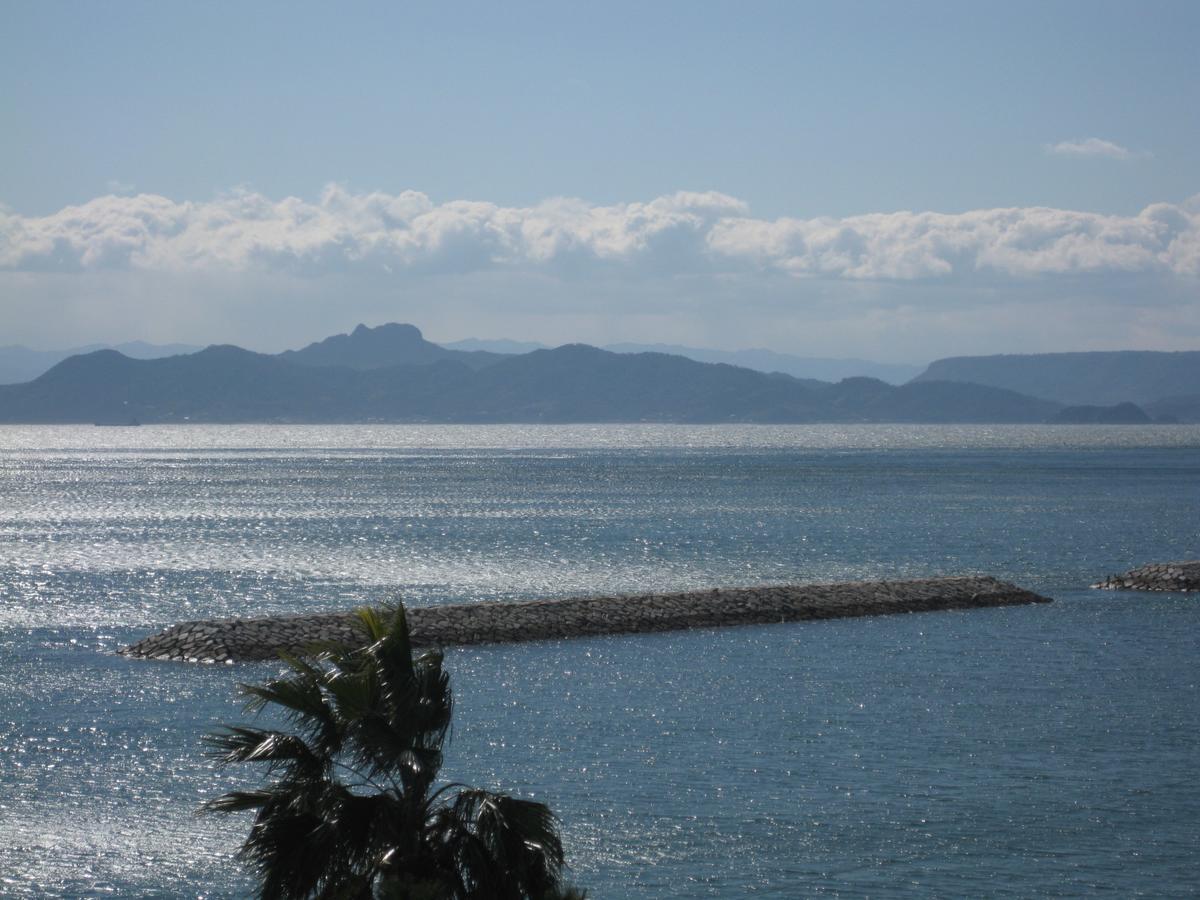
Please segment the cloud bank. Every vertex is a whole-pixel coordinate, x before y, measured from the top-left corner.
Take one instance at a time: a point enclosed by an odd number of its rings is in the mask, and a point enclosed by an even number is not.
[[[754,218],[743,201],[717,192],[681,192],[647,201],[602,206],[560,197],[529,207],[505,207],[481,201],[434,202],[422,192],[355,193],[333,184],[314,202],[291,197],[275,200],[254,192],[234,192],[206,202],[178,202],[158,195],[104,196],[39,218],[0,209],[0,270],[25,272],[143,271],[150,272],[282,272],[292,275],[359,270],[392,274],[445,275],[494,272],[589,272],[589,267],[661,274],[768,272],[801,278],[906,282],[982,276],[1021,279],[1115,273],[1150,273],[1171,278],[1200,277],[1200,196],[1181,204],[1157,203],[1130,217],[1048,208],[985,209],[953,214],[902,211],[840,218]],[[1129,151],[1091,138],[1077,146],[1102,145]]]
[[[1079,157],[1100,157],[1121,160],[1128,160],[1143,154],[1139,154],[1113,142],[1095,137],[1060,142],[1047,146],[1047,151],[1055,155]]]

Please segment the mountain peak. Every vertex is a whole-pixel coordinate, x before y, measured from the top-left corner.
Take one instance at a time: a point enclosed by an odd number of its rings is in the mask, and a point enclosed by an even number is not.
[[[373,327],[359,323],[350,334],[335,335],[297,350],[283,352],[279,357],[293,363],[318,367],[341,366],[362,370],[385,368],[400,365],[425,365],[444,360],[453,360],[464,363],[472,368],[477,368],[502,358],[497,355],[449,350],[426,340],[416,326],[403,323],[389,323]]]
[[[419,328],[411,324],[403,323],[387,323],[373,327],[360,323],[354,328],[349,337],[353,339],[379,338],[400,339],[411,341],[425,341]]]

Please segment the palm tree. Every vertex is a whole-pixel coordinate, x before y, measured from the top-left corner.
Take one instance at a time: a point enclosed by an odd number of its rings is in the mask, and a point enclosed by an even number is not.
[[[451,719],[452,694],[440,651],[429,651],[413,659],[405,613],[400,606],[387,616],[366,608],[358,613],[368,642],[361,649],[327,645],[308,660],[285,655],[291,672],[260,685],[242,685],[251,712],[271,708],[281,712],[290,730],[238,726],[226,727],[206,739],[223,763],[264,763],[270,783],[262,789],[230,792],[206,804],[207,810],[225,813],[255,811],[254,823],[239,853],[258,875],[258,896],[267,900],[301,898],[392,898],[396,900],[512,900],[583,897],[562,883],[563,853],[554,816],[545,805],[456,784],[434,788]]]

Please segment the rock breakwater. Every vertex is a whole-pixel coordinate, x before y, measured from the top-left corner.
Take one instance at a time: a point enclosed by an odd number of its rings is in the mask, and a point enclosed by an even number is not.
[[[1200,560],[1150,564],[1144,565],[1119,575],[1111,575],[1091,586],[1097,589],[1150,591],[1200,591]]]
[[[805,585],[782,585],[657,594],[582,597],[514,602],[483,602],[406,609],[413,644],[423,647],[540,640],[620,633],[643,632],[1001,606],[1045,602],[1050,599],[985,575],[914,580]],[[354,643],[362,639],[353,611],[321,614],[186,622],[143,639],[119,651],[129,657],[210,662],[226,662],[270,659],[282,652],[301,653],[313,645],[327,642]]]

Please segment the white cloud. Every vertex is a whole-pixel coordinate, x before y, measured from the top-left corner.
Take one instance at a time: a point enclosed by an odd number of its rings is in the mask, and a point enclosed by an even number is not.
[[[1134,152],[1114,142],[1094,137],[1065,141],[1046,146],[1048,152],[1057,155],[1079,157],[1101,157],[1122,160],[1128,160],[1140,156],[1146,156],[1150,154]]]
[[[1133,217],[1046,208],[986,209],[962,213],[892,212],[841,218],[752,218],[745,203],[717,192],[682,192],[645,201],[603,206],[561,197],[528,207],[504,207],[485,202],[460,200],[437,204],[421,193],[355,193],[331,184],[314,203],[292,197],[276,200],[242,190],[204,202],[176,202],[158,195],[106,196],[41,217],[24,217],[0,207],[0,270],[35,271],[284,272],[294,275],[355,271],[448,275],[492,271],[551,273],[588,266],[633,273],[764,272],[831,279],[905,281],[990,276],[1015,278],[1112,273],[1151,273],[1170,276],[1200,276],[1200,201],[1154,204]]]

